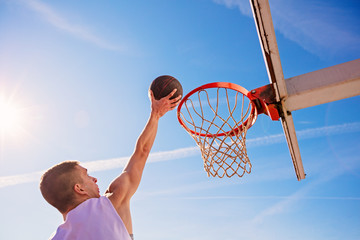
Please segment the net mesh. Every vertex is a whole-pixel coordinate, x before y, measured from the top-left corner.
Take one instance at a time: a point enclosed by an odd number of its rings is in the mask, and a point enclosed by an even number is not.
[[[221,178],[225,176],[230,177],[235,175],[242,177],[245,173],[250,173],[252,166],[247,154],[246,145],[246,136],[247,130],[257,118],[256,109],[252,110],[252,104],[248,98],[241,93],[232,89],[222,88],[209,88],[207,89],[202,89],[185,100],[179,116],[182,120],[185,128],[195,141],[199,147],[204,161],[204,168],[208,175],[215,177],[217,176]],[[214,99],[208,96],[216,96]]]

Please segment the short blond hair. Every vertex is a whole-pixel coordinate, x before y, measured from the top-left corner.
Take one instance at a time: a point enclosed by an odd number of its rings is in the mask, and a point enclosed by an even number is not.
[[[78,161],[64,161],[52,167],[45,172],[42,176],[40,182],[40,190],[45,200],[50,204],[56,208],[62,213],[65,213],[68,209],[74,205],[74,188],[75,184],[83,182],[80,176],[76,170],[76,166],[80,165]]]

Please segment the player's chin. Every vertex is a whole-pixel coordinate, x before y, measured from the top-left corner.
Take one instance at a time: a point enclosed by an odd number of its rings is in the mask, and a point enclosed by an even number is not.
[[[100,190],[99,189],[95,189],[97,190],[93,192],[92,195],[93,198],[98,198],[102,195],[100,195]]]

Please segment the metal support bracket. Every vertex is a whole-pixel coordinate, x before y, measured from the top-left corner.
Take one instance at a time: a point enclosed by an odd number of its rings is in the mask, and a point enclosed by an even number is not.
[[[276,97],[275,90],[273,84],[269,84],[249,91],[248,97],[253,101],[257,109],[258,113],[259,114],[263,113],[269,116],[273,121],[279,120],[281,114],[279,106],[279,102],[276,101]]]

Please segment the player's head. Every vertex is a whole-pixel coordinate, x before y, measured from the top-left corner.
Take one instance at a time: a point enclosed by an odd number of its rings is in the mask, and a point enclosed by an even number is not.
[[[99,189],[96,183],[97,179],[92,177],[87,174],[87,169],[81,167],[77,161],[65,161],[54,166],[46,171],[41,178],[40,183],[40,189],[43,196],[47,202],[56,208],[62,213],[64,213],[78,204],[83,200],[90,198],[99,197]]]

